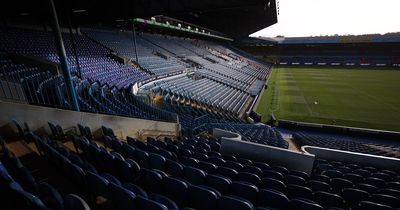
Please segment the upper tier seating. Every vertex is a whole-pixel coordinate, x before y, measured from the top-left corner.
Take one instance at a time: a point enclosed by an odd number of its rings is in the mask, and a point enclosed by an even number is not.
[[[123,89],[114,88],[110,88],[106,85],[100,86],[98,82],[91,83],[87,80],[82,80],[74,76],[74,85],[78,95],[79,106],[82,111],[118,115],[146,119],[176,122],[177,115],[149,105],[140,98]],[[24,89],[25,95],[29,103],[63,108],[72,108],[71,106],[63,77],[39,68],[13,62],[12,60],[5,55],[0,53],[0,79],[6,81],[10,81],[21,84]],[[0,91],[6,96],[9,90],[3,87]],[[10,88],[14,88],[12,85]]]
[[[83,79],[88,79],[120,88],[126,88],[138,81],[147,78],[148,74],[137,68],[120,63],[107,56],[110,52],[110,51],[84,36],[75,34],[71,36],[76,46],[77,58],[75,56],[70,34],[62,33],[67,55],[67,60],[72,72],[78,75],[78,66],[75,59],[79,60],[80,74],[79,76]],[[7,27],[8,28],[0,27],[0,51],[10,53],[15,53],[25,55],[35,56],[50,60],[51,62],[59,63],[59,59],[56,50],[55,42],[51,32]]]
[[[135,51],[137,51],[138,62],[142,68],[147,70],[156,75],[168,74],[173,72],[185,70],[185,66],[172,57],[166,59],[161,57],[156,53],[161,53],[165,54],[163,50],[154,45],[152,46],[144,40],[138,36],[136,40],[136,50],[135,47],[135,43],[133,39],[133,35],[131,32],[121,31],[111,31],[105,30],[84,28],[83,30],[87,35],[106,46],[116,52],[132,60],[136,60],[136,55]]]

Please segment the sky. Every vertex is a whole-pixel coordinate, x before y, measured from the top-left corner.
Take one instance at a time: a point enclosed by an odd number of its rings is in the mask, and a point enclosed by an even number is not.
[[[278,23],[251,35],[256,37],[260,36],[269,37],[274,37],[281,35],[288,37],[310,36],[331,35],[337,34],[342,35],[350,34],[354,35],[379,33],[382,34],[389,32],[400,32],[400,0],[276,0],[279,7]]]

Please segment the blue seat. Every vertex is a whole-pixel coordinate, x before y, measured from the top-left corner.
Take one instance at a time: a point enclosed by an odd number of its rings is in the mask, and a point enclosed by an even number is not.
[[[107,197],[108,195],[108,187],[109,181],[103,177],[98,175],[91,172],[87,172],[86,177],[86,181],[88,188],[90,191],[92,195],[97,196]]]
[[[155,201],[145,198],[138,196],[137,198],[136,196],[137,209],[154,210],[168,210],[168,208],[164,205]]]
[[[221,147],[221,146],[218,142],[214,141],[210,141],[209,144],[211,150],[214,151],[219,151]]]
[[[358,210],[393,210],[393,208],[389,206],[381,204],[368,201],[361,201],[357,206],[355,209]]]
[[[73,182],[79,186],[84,186],[85,184],[85,174],[81,167],[80,167],[76,165],[71,163],[72,164],[67,164],[67,169],[68,167],[69,174],[73,181]]]
[[[384,186],[385,185],[385,181],[379,178],[369,177],[365,179],[363,183],[368,184],[369,184],[378,188],[380,188]]]
[[[192,157],[193,154],[190,150],[182,148],[179,148],[177,154],[179,157]]]
[[[312,197],[312,190],[307,187],[303,186],[295,185],[287,185],[286,190],[286,195],[290,198],[292,199],[297,198],[302,198],[311,199]]]
[[[115,151],[118,152],[122,152],[122,146],[123,146],[122,142],[116,139],[114,139],[109,143],[111,143],[110,147]]]
[[[179,208],[175,202],[165,196],[158,194],[151,194],[149,198],[152,200],[164,205],[169,209],[167,210],[179,210]]]
[[[162,156],[158,154],[153,153],[149,153],[149,164],[150,168],[162,170],[162,171],[165,170],[165,165],[166,159]]]
[[[344,201],[342,197],[336,194],[328,193],[329,192],[318,191],[320,192],[315,192],[313,196],[313,200],[325,208],[343,208],[344,206]]]
[[[140,171],[140,184],[141,182],[143,187],[147,192],[156,193],[157,193],[161,191],[160,186],[161,186],[163,177],[157,172],[153,170],[145,169],[142,168]]]
[[[271,169],[271,168],[267,163],[259,162],[255,162],[252,164],[256,167],[260,168],[262,171]]]
[[[324,171],[322,174],[327,176],[331,178],[331,179],[334,178],[341,178],[343,175],[343,173],[337,170],[332,169],[330,170]]]
[[[354,187],[354,188],[365,191],[371,194],[376,192],[378,189],[377,187],[367,184],[359,184]]]
[[[382,194],[372,194],[368,200],[369,201],[376,203],[377,203],[393,207],[394,208],[396,208],[400,206],[400,202],[399,198],[394,197],[394,196]]]
[[[270,178],[263,178],[261,181],[261,186],[259,187],[264,188],[273,189],[281,192],[285,192],[286,190],[286,185],[281,181],[276,179]]]
[[[239,182],[235,181],[231,183],[229,190],[229,194],[241,197],[246,199],[250,201],[251,202],[255,202],[257,199],[258,189],[255,185],[244,182]]]
[[[329,177],[325,175],[315,174],[317,175],[313,175],[310,177],[310,181],[312,180],[324,182],[329,184],[330,182],[330,177]]]
[[[343,178],[348,180],[352,182],[353,184],[357,184],[362,182],[364,179],[363,177],[357,174],[352,173],[348,173],[344,175]]]
[[[291,170],[289,173],[290,175],[294,175],[302,178],[307,181],[310,177],[309,176],[308,174],[302,171]]]
[[[330,185],[324,182],[313,180],[312,180],[308,182],[307,185],[311,190],[315,192],[318,191],[331,192],[331,190],[332,190]]]
[[[257,204],[260,206],[266,207],[270,207],[278,209],[286,209],[289,203],[289,199],[287,198],[285,194],[276,190],[270,189],[261,189],[258,194]]]
[[[272,166],[271,169],[280,173],[283,175],[285,175],[289,173],[289,171],[286,167],[280,166]]]
[[[69,195],[65,195],[63,200],[64,210],[90,210],[90,208],[86,202],[81,198],[78,196],[74,194],[67,194]]]
[[[388,174],[380,172],[379,172],[372,174],[371,177],[378,178],[383,180],[388,181],[392,178],[392,176]]]
[[[246,165],[243,167],[244,168],[238,171],[243,172],[247,172],[255,174],[258,176],[261,176],[262,174],[262,170],[259,168],[255,166]]]
[[[111,182],[108,186],[108,197],[111,201],[114,207],[119,210],[133,209],[134,210],[136,209],[136,205],[135,201],[136,195],[132,192],[128,190],[121,186],[117,185]]]
[[[363,169],[357,169],[355,170],[351,173],[357,174],[365,178],[369,176],[370,176],[371,172],[367,170]]]
[[[192,157],[199,160],[204,161],[208,160],[208,156],[207,155],[202,153],[194,152]]]
[[[146,152],[142,150],[138,149],[136,149],[135,152],[135,158],[134,160],[142,167],[147,168],[149,165],[149,159],[148,161],[149,154]]]
[[[132,183],[124,183],[122,186],[126,189],[127,189],[132,192],[137,196],[143,197],[144,198],[148,198],[148,194],[140,187]]]
[[[225,177],[217,175],[209,174],[206,177],[206,185],[214,188],[222,193],[228,193],[229,191],[229,187],[231,183],[231,180]]]
[[[208,173],[212,173],[211,174],[216,172],[217,168],[217,166],[211,163],[206,162],[202,161],[199,161],[198,165],[196,166],[200,169]]]
[[[289,174],[284,177],[284,181],[286,185],[293,184],[297,185],[304,186],[306,185],[306,181],[301,177],[295,175],[291,175]]]
[[[221,153],[213,151],[212,151],[205,149],[208,151],[207,154],[209,157],[217,157],[222,158],[222,157]]]
[[[289,210],[323,210],[325,209],[321,206],[310,200],[304,199],[293,199],[289,202],[288,209]]]
[[[149,152],[150,153],[158,153],[159,149],[159,148],[153,145],[149,144],[147,144],[146,147],[145,151]]]
[[[379,189],[378,193],[381,194],[390,195],[395,197],[400,198],[400,191],[397,190],[384,188],[385,189]]]
[[[387,182],[386,187],[392,189],[400,191],[400,180],[399,182],[393,181],[391,182]]]
[[[209,157],[208,159],[208,163],[209,162],[215,165],[219,166],[223,166],[225,164],[225,160],[219,157]]]
[[[175,161],[177,160],[177,156],[171,152],[164,149],[159,149],[158,154],[162,156],[166,159],[167,159]]]
[[[171,175],[172,176],[177,177],[181,177],[183,173],[183,166],[179,163],[175,161],[167,159],[165,163],[165,172]]]
[[[347,206],[352,207],[353,207],[358,204],[358,202],[362,201],[368,198],[369,197],[369,193],[365,191],[357,189],[351,188],[345,188],[344,190],[343,188],[342,195],[343,197],[346,202]]]
[[[188,166],[190,167],[184,167],[183,171],[183,175],[184,179],[188,181],[192,184],[199,185],[203,184],[205,181],[206,173],[203,171],[197,168],[192,167]]]
[[[134,176],[134,175],[131,169],[131,165],[126,161],[119,158],[116,158],[112,161],[114,162],[113,169],[114,174],[117,175],[120,180],[125,181],[129,181],[133,180]]]
[[[38,190],[37,195],[46,206],[54,210],[62,210],[63,208],[63,199],[60,194],[55,188],[48,184],[43,182],[38,185]]]
[[[226,167],[231,168],[237,171],[239,171],[243,169],[243,165],[237,162],[231,161],[226,161],[224,165]]]
[[[195,154],[196,153],[198,153],[206,155],[208,151],[203,148],[197,147],[194,149]]]
[[[175,178],[169,177],[164,177],[162,184],[163,192],[162,194],[166,196],[171,199],[177,203],[179,207],[185,207],[187,203],[188,184],[185,182],[181,180]]]
[[[9,207],[12,209],[24,209],[45,210],[49,210],[43,203],[41,200],[32,194],[23,190],[23,189],[19,184],[15,182],[11,182],[10,184],[9,182],[9,187],[10,191],[7,191],[7,194],[6,198],[8,199],[3,198],[2,203],[2,208],[6,208]]]
[[[344,166],[340,166],[335,169],[343,173],[344,174],[352,172],[352,169],[348,167]]]
[[[261,182],[260,178],[255,174],[247,172],[239,172],[236,176],[236,180],[239,181],[245,182],[258,186]]]
[[[223,154],[222,156],[224,160],[228,161],[237,162],[237,158],[235,156],[231,155],[225,155]]]
[[[331,181],[332,191],[338,194],[341,193],[342,189],[347,188],[353,188],[354,186],[354,184],[350,181],[346,179],[340,178],[333,178]]]
[[[124,161],[130,165],[130,169],[129,176],[132,176],[127,180],[131,181],[130,180],[135,178],[139,176],[140,171],[140,167],[138,163],[135,161],[131,159],[127,159]]]
[[[283,180],[283,175],[281,173],[271,169],[272,170],[267,170],[263,171],[262,177],[265,178],[271,178],[279,180]]]
[[[237,158],[237,162],[238,162],[244,166],[247,165],[253,165],[253,162],[251,160],[243,158]]]
[[[316,167],[316,171],[318,172],[322,172],[333,169],[334,168],[331,164],[327,163],[320,163],[322,164],[318,164]]]
[[[199,161],[199,160],[196,159],[191,157],[183,157],[179,158],[182,160],[180,162],[184,165],[186,166],[197,167],[197,165]]]
[[[128,144],[124,143],[121,148],[122,154],[124,154],[126,158],[135,159],[135,148]]]
[[[239,210],[253,210],[254,208],[253,204],[250,202],[244,199],[232,196],[222,196],[218,201],[218,210],[226,210],[230,209]]]
[[[112,175],[107,173],[102,173],[101,176],[102,177],[108,181],[109,183],[113,183],[119,186],[121,186],[121,182],[118,180],[120,179],[118,179]]]
[[[217,202],[219,198],[219,196],[213,191],[205,187],[193,185],[189,187],[188,192],[188,204],[189,206],[199,210],[213,210],[217,208]]]
[[[23,167],[15,166],[17,167],[16,170],[13,170],[15,175],[14,178],[25,190],[31,193],[36,193],[38,189],[38,185],[35,180],[31,173],[26,167],[22,166]],[[73,172],[72,170],[71,172]]]
[[[173,152],[173,153],[178,155],[179,157],[179,152],[178,154],[179,150],[179,147],[175,145],[171,144],[167,144],[167,145],[166,149],[171,152]]]
[[[219,175],[221,175],[225,177],[231,179],[229,180],[233,180],[237,177],[235,176],[239,173],[237,171],[231,168],[227,168],[227,167],[220,166],[220,168],[219,166],[216,173]]]

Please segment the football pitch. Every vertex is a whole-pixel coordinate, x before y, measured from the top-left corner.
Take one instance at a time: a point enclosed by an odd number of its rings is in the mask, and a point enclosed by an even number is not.
[[[359,127],[385,130],[400,131],[400,70],[381,70],[318,68],[295,68],[275,67],[268,82],[268,87],[264,92],[257,108],[257,112],[262,115],[262,122],[269,121],[271,112],[279,119],[307,122]]]

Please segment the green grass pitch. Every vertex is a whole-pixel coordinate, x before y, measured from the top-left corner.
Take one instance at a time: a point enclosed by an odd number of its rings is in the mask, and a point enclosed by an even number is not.
[[[264,92],[256,111],[262,115],[262,121],[266,122],[272,112],[279,119],[307,122],[359,127],[385,130],[400,131],[400,70],[345,69],[323,68],[293,68],[275,67],[268,82],[268,88]]]

